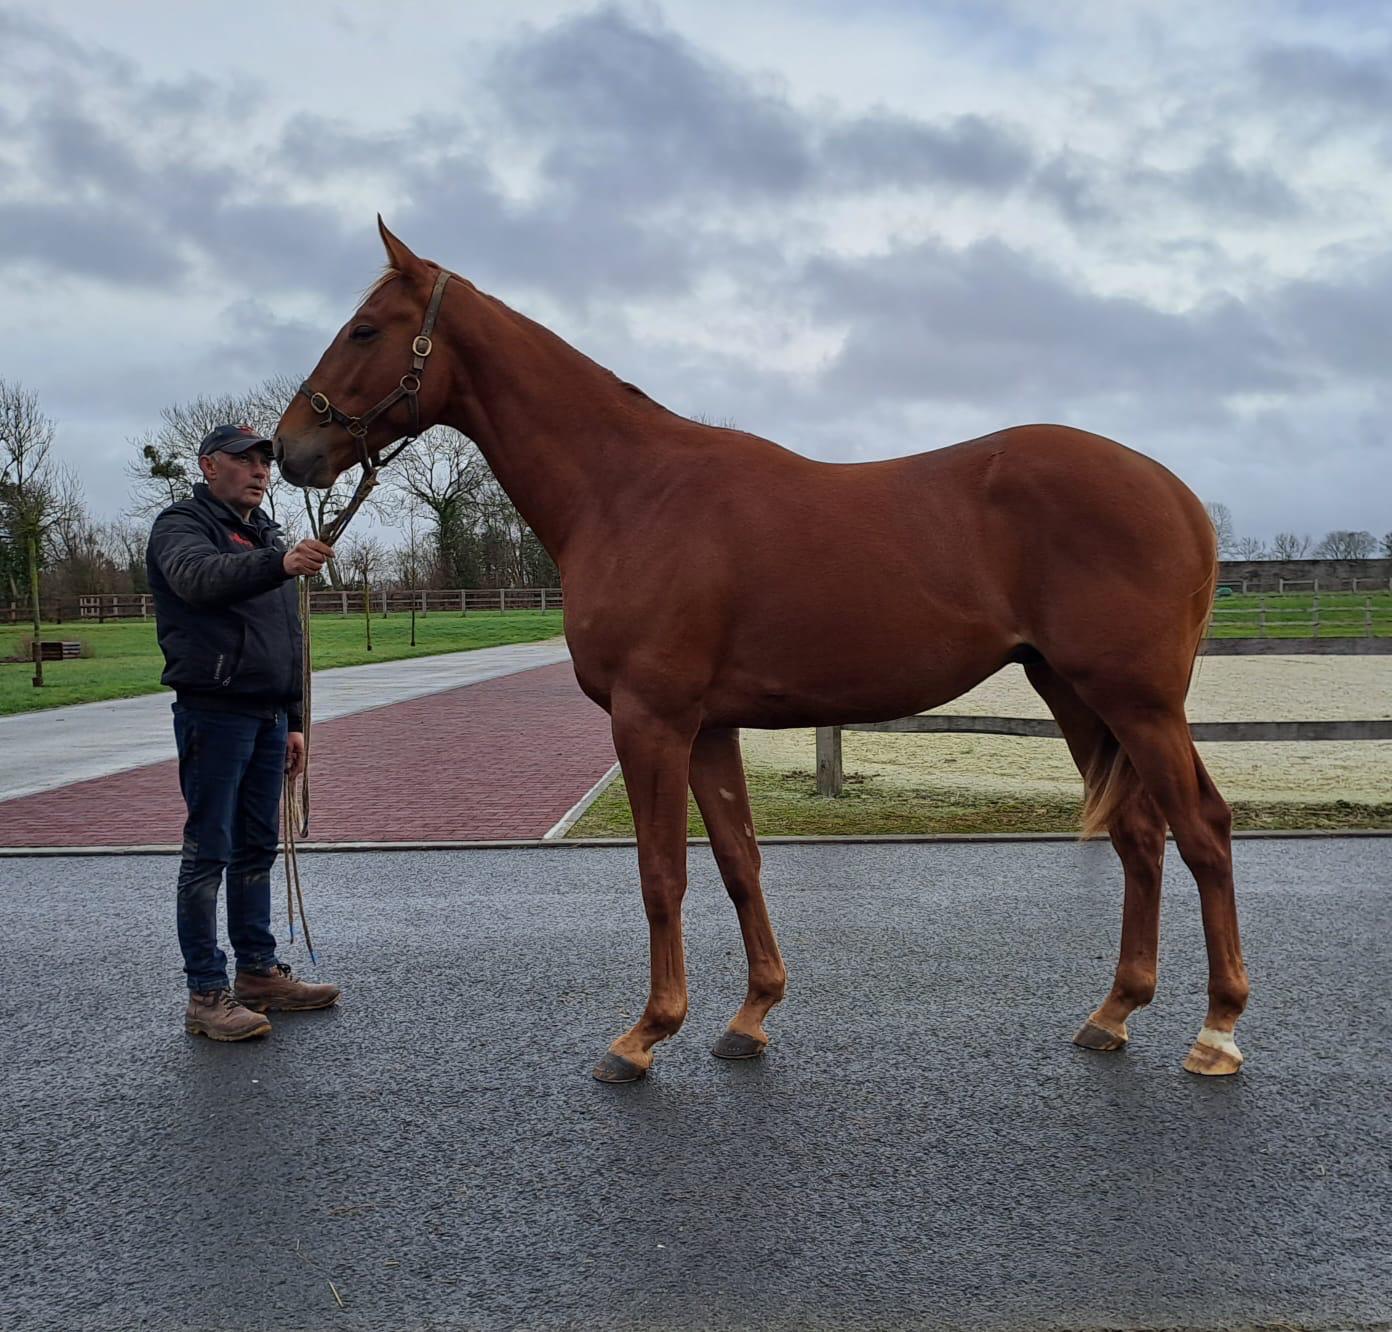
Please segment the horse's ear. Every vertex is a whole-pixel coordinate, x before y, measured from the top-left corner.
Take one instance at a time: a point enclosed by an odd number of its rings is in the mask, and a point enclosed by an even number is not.
[[[379,231],[392,269],[402,273],[412,273],[423,268],[424,264],[412,251],[387,228],[379,213],[377,219]]]

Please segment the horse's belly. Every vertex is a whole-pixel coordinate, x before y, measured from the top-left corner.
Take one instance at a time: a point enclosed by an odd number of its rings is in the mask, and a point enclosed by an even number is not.
[[[1010,645],[997,641],[945,645],[939,648],[900,649],[891,654],[842,650],[786,656],[751,667],[732,663],[717,673],[704,697],[706,724],[767,729],[890,720],[942,705],[963,694],[999,669],[1009,657]]]

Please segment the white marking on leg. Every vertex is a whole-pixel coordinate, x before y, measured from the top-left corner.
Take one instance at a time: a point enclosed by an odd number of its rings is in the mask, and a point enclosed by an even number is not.
[[[1196,1043],[1209,1046],[1226,1052],[1236,1056],[1241,1057],[1232,1032],[1204,1026],[1198,1036]]]
[[[719,788],[719,793],[722,798],[727,801],[734,801],[736,797],[734,793],[722,787],[723,788]]]

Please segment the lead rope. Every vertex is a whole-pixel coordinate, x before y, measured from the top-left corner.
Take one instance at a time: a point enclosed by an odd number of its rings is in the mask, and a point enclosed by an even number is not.
[[[298,781],[285,783],[282,805],[282,833],[287,895],[287,912],[291,944],[295,942],[295,925],[297,910],[311,964],[318,965],[305,908],[296,844],[308,836],[310,816],[310,753],[312,718],[312,644],[309,583],[305,576],[298,579],[298,607],[302,632],[302,732],[304,739],[304,763]],[[363,473],[348,505],[320,530],[317,539],[331,546],[339,539],[351,519],[377,483],[380,469],[418,437],[413,435],[405,440],[381,463],[373,465],[360,437]]]
[[[454,274],[442,269],[436,278],[420,333],[411,343],[412,365],[393,392],[360,417],[349,417],[305,381],[297,392],[306,396],[324,426],[336,422],[345,428],[359,448],[362,473],[348,505],[320,530],[316,539],[332,547],[378,482],[379,471],[420,436],[418,396],[426,361],[433,351],[432,335],[448,281]],[[310,598],[307,578],[299,578],[299,610],[302,633],[302,731],[304,738],[304,762],[297,790],[293,782],[284,785],[282,817],[290,940],[294,943],[296,904],[311,962],[317,964],[304,905],[297,855],[297,840],[308,837],[310,813],[310,758],[312,665]],[[412,433],[374,465],[365,441],[370,423],[404,397],[411,409]]]

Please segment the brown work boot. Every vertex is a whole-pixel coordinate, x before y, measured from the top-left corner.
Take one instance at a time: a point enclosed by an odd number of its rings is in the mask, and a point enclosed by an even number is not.
[[[266,973],[238,970],[235,989],[238,1002],[258,1012],[320,1009],[333,1005],[340,998],[340,988],[334,985],[306,983],[293,978],[291,967],[282,963],[278,963]]]
[[[185,1030],[191,1034],[200,1034],[219,1041],[239,1041],[269,1034],[272,1025],[263,1014],[251,1011],[236,1000],[230,990],[224,988],[205,992],[191,991],[185,1016]]]

